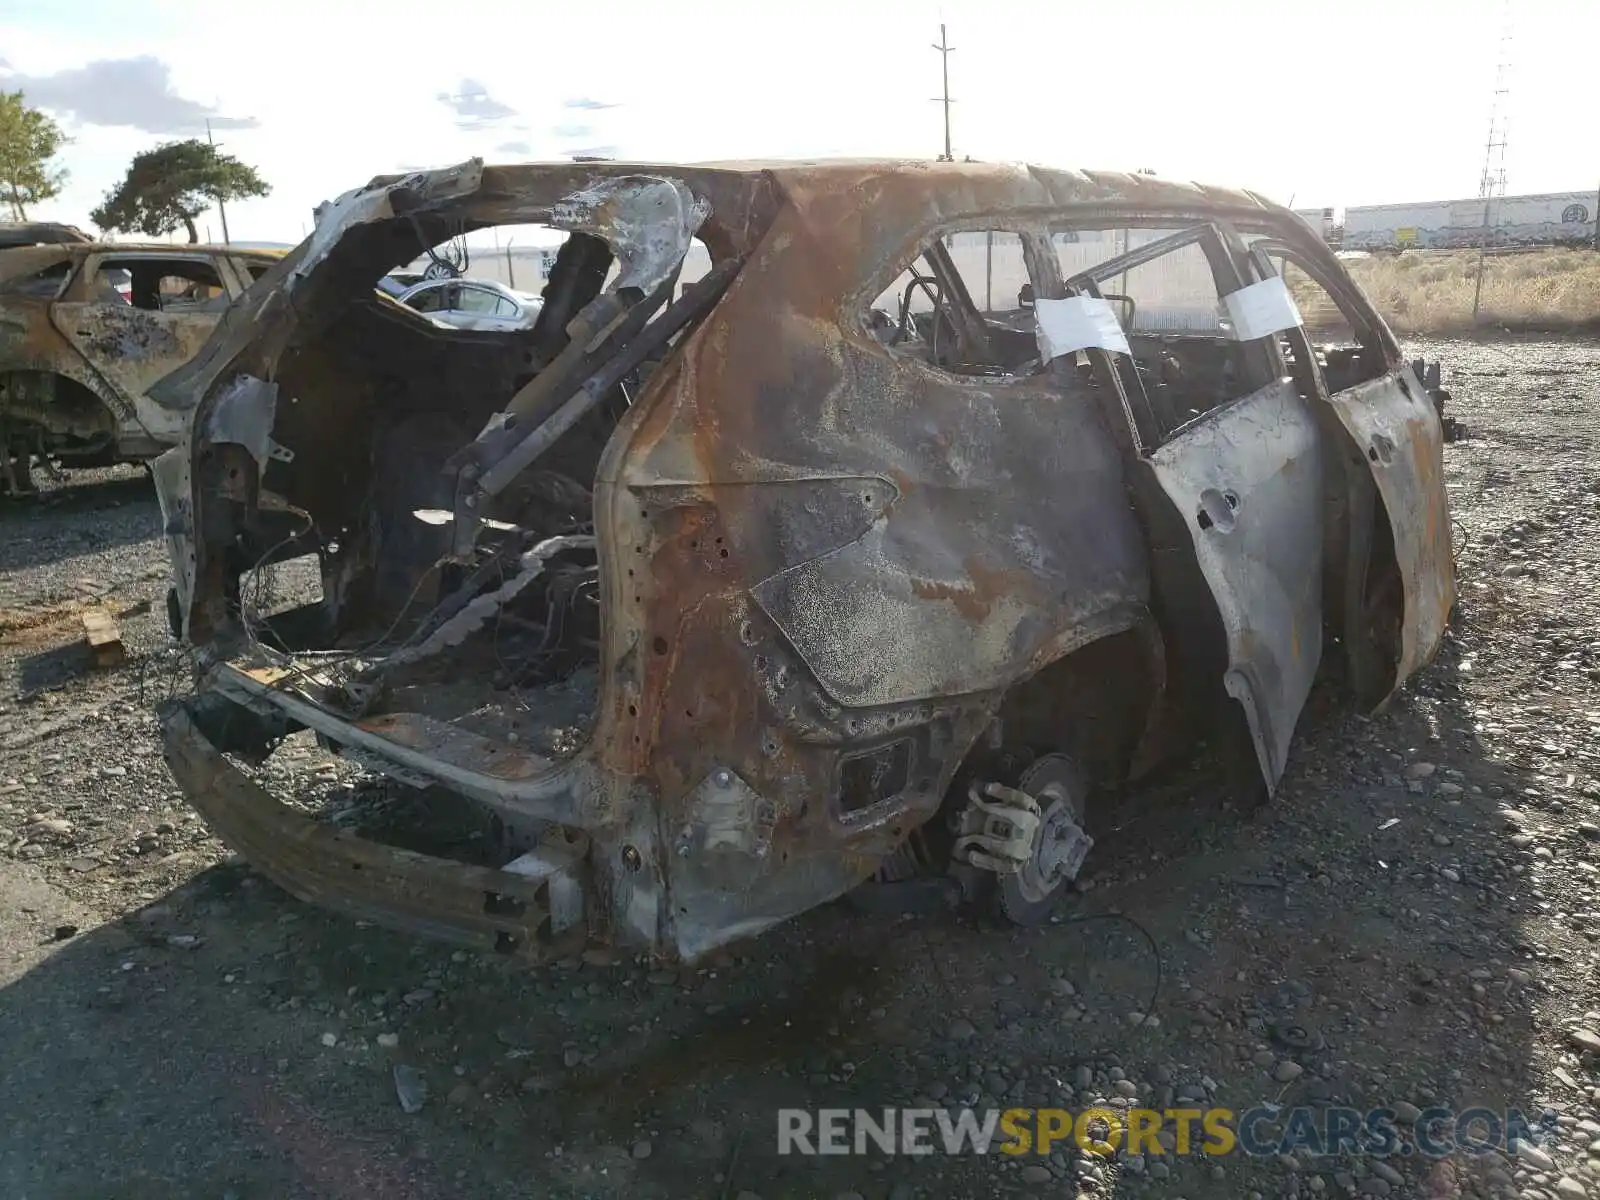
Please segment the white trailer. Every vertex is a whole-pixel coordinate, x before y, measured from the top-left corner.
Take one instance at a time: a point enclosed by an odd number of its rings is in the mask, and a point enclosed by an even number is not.
[[[1395,250],[1413,248],[1473,248],[1483,240],[1487,203],[1488,244],[1492,246],[1592,244],[1596,236],[1596,193],[1583,191],[1505,197],[1493,200],[1473,199],[1405,204],[1347,207],[1345,214],[1342,248],[1349,250]]]

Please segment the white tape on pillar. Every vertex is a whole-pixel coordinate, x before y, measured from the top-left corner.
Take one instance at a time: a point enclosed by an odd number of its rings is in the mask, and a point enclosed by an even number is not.
[[[1252,340],[1301,326],[1303,319],[1282,277],[1272,277],[1249,285],[1222,298],[1223,314],[1230,324],[1232,337],[1236,340]]]
[[[1129,343],[1109,301],[1091,296],[1073,296],[1059,299],[1040,298],[1035,301],[1037,340],[1042,360],[1047,361],[1080,350],[1095,348],[1126,354],[1130,353]]]

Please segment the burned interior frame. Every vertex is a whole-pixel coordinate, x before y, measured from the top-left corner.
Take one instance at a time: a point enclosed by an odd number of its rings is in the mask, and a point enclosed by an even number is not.
[[[575,164],[487,168],[475,162],[357,188],[322,212],[315,233],[244,297],[193,364],[161,385],[194,406],[188,442],[154,467],[175,570],[174,613],[204,668],[196,696],[163,709],[172,770],[217,831],[298,896],[500,950],[543,954],[575,938],[609,939],[691,959],[869,881],[941,880],[1023,922],[1042,919],[1092,848],[1092,796],[1172,756],[1227,713],[1255,790],[1276,786],[1327,636],[1363,665],[1363,701],[1379,703],[1432,653],[1453,597],[1436,417],[1359,292],[1338,292],[1378,334],[1379,376],[1330,393],[1327,370],[1289,371],[1280,341],[1294,325],[1162,343],[1177,372],[1150,372],[1139,333],[1063,349],[1040,331],[1052,304],[1102,302],[1109,278],[1137,263],[1198,245],[1224,299],[1267,281],[1243,236],[1279,238],[1331,280],[1344,273],[1292,215],[1249,194],[1122,176],[971,164],[830,164],[700,167]],[[420,856],[331,831],[278,805],[223,752],[258,761],[299,728],[399,781],[441,789],[450,804],[494,822],[479,861]],[[428,243],[496,223],[540,222],[567,230],[532,330],[494,333],[442,328],[375,295],[373,281]],[[978,310],[942,235],[978,228],[1018,234],[1037,311],[995,321]],[[1180,231],[1064,278],[1052,234],[1111,221]],[[321,596],[282,613],[263,612],[249,585],[271,561],[309,553],[320,564]],[[872,300],[921,257],[912,281],[933,311],[873,314]],[[710,271],[685,283],[684,254],[694,236],[708,247]]]

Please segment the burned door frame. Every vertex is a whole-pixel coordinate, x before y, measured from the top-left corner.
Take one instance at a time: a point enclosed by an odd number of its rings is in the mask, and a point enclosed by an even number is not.
[[[182,429],[183,414],[161,408],[146,395],[151,385],[190,361],[221,321],[222,312],[179,311],[171,313],[101,300],[95,290],[102,268],[122,262],[200,263],[214,271],[231,304],[243,293],[227,254],[198,250],[165,252],[145,249],[122,250],[108,248],[85,256],[76,273],[50,308],[50,322],[84,362],[131,411],[134,423],[145,432],[147,444],[141,444],[136,432],[125,428],[118,435],[124,453],[154,453],[175,441]],[[95,324],[100,325],[98,335],[113,344],[103,349],[94,348]]]
[[[1323,633],[1322,584],[1323,493],[1320,432],[1310,407],[1287,384],[1277,347],[1269,337],[1234,341],[1237,363],[1249,387],[1183,421],[1147,389],[1135,358],[1102,350],[1109,362],[1109,378],[1129,422],[1130,488],[1147,524],[1157,595],[1172,662],[1189,664],[1186,674],[1202,696],[1214,667],[1212,647],[1220,636],[1225,657],[1220,683],[1242,710],[1261,775],[1270,794],[1283,776],[1291,737],[1320,666]],[[1204,252],[1219,300],[1249,283],[1224,225],[1203,219],[1076,273],[1063,283],[1065,293],[1103,298],[1100,282],[1195,244]],[[1114,215],[1051,226],[1051,230],[1137,223]],[[1193,604],[1194,593],[1209,592],[1214,612]]]
[[[1338,444],[1344,495],[1329,511],[1341,532],[1327,559],[1338,592],[1327,597],[1343,645],[1351,690],[1364,705],[1378,709],[1436,650],[1456,597],[1448,515],[1427,506],[1431,480],[1443,478],[1443,433],[1425,388],[1382,323],[1357,294],[1326,275],[1313,259],[1288,242],[1269,235],[1249,244],[1249,262],[1259,280],[1281,276],[1272,256],[1292,263],[1329,297],[1350,326],[1363,357],[1373,356],[1380,371],[1335,392],[1317,359],[1315,343],[1303,325],[1286,332],[1297,361],[1305,363],[1304,380],[1335,419],[1324,424]],[[1421,522],[1396,519],[1421,509]],[[1394,453],[1398,447],[1410,447],[1410,453]]]

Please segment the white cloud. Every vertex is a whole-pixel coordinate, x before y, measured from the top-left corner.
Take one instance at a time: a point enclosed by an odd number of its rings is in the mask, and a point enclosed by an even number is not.
[[[173,86],[170,66],[152,54],[127,58],[94,60],[82,66],[32,76],[13,69],[0,70],[0,88],[23,91],[29,103],[80,124],[130,128],[152,134],[192,136],[205,131],[208,119],[214,129],[253,128],[260,123],[254,119],[224,116],[214,107],[180,95]]]
[[[136,14],[107,0],[13,0],[0,20],[0,45],[13,73],[39,80],[89,70],[96,61],[154,59],[177,101],[220,116],[260,121],[217,138],[274,184],[273,196],[229,207],[230,229],[243,240],[291,240],[302,235],[315,204],[402,164],[446,165],[468,158],[554,158],[613,147],[617,157],[672,160],[843,155],[932,156],[942,148],[936,26],[948,22],[956,154],[1116,169],[1150,166],[1165,175],[1246,186],[1300,204],[1347,204],[1471,195],[1481,164],[1501,0],[1349,0],[1332,8],[1305,0],[1232,0],[1198,8],[1188,0],[1146,0],[1133,20],[1125,6],[1062,5],[1051,0],[809,0],[805,20],[755,26],[734,0],[611,0],[604,9],[484,2],[442,37],[437,0],[331,4],[323,0],[277,0],[268,31],[254,7],[175,0]],[[1600,15],[1551,0],[1519,0],[1510,164],[1511,191],[1590,187],[1570,148],[1571,114],[1588,111],[1586,53]],[[79,124],[65,159],[74,180],[53,216],[81,222],[134,154],[165,135],[138,130],[170,123],[171,113],[137,128]]]

